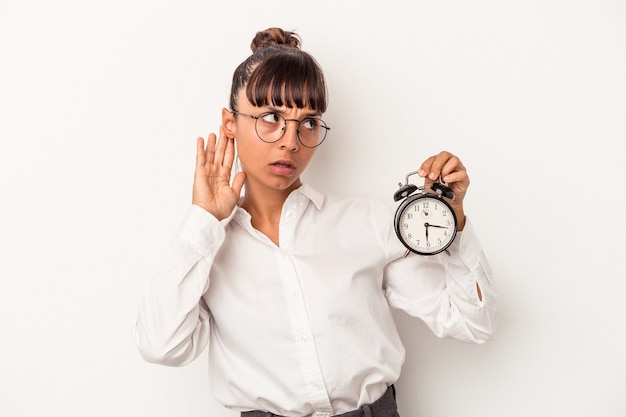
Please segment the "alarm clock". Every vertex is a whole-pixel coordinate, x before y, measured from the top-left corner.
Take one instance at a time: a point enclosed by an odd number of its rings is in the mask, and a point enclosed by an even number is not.
[[[432,192],[424,192],[425,187],[418,187],[408,182],[410,176],[419,173],[415,171],[406,175],[405,185],[399,184],[400,189],[394,193],[394,201],[403,200],[396,211],[394,219],[394,226],[397,237],[407,249],[406,256],[411,252],[421,255],[434,255],[445,251],[453,242],[456,236],[458,223],[454,210],[444,198],[454,199],[454,194],[448,186],[439,177],[439,182],[433,183],[430,188]]]

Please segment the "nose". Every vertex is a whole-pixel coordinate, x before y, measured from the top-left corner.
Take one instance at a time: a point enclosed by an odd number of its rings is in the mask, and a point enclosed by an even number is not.
[[[280,141],[281,147],[285,147],[291,149],[295,151],[299,148],[299,141],[298,137],[299,121],[295,119],[285,119],[285,125],[283,129],[283,136]],[[289,122],[293,122],[290,127]]]

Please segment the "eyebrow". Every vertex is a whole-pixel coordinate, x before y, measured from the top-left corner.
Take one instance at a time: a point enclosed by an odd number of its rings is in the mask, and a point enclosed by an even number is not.
[[[278,113],[284,116],[285,113],[286,112],[278,108],[271,106],[265,106],[265,107],[269,112],[273,112]],[[318,111],[313,111],[304,115],[304,118],[313,117],[321,118],[322,114]]]

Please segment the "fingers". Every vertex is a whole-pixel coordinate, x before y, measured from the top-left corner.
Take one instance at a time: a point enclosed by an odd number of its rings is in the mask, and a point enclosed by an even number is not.
[[[204,140],[201,136],[197,138],[197,143],[196,164],[200,166],[210,164],[221,166],[229,170],[231,169],[235,158],[235,154],[234,139],[226,137],[223,127],[221,127],[219,140],[217,140],[216,135],[212,133],[208,136],[206,147],[204,145]]]
[[[461,180],[467,176],[465,168],[459,158],[449,152],[443,151],[438,154],[431,157],[424,161],[419,171],[419,175],[432,181],[436,181],[441,177],[442,181],[448,183],[456,182]]]
[[[239,172],[234,176],[232,184],[232,188],[236,195],[239,196],[243,187],[245,181],[246,175],[244,172]]]
[[[210,164],[214,163],[215,156],[216,150],[216,136],[214,133],[210,133],[207,140],[207,144],[205,152],[205,164]]]
[[[208,164],[213,163],[215,150],[215,143],[216,139],[214,134],[209,134],[207,141],[206,148],[205,147],[204,140],[201,136],[197,138],[196,161],[196,167],[202,167]]]
[[[221,164],[229,171],[231,170],[235,157],[235,152],[234,139],[226,137],[225,131],[223,125],[220,128],[220,136],[218,144],[218,152],[221,152],[222,156]],[[220,151],[221,148],[224,151]]]
[[[206,159],[204,147],[204,140],[201,136],[197,138],[196,160],[196,167],[201,166],[205,164],[206,163]]]
[[[220,134],[219,139],[214,147],[215,150],[212,161],[218,165],[222,165],[224,162],[224,157],[226,150],[228,139],[225,137],[223,128],[220,126]]]

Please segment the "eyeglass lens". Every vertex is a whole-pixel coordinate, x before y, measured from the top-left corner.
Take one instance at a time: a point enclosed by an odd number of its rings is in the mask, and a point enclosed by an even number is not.
[[[259,115],[256,119],[255,129],[260,139],[266,142],[275,142],[281,139],[285,132],[287,120],[282,115],[275,113],[269,112]],[[316,118],[306,118],[299,121],[293,120],[297,125],[298,138],[303,146],[308,147],[317,147],[325,138],[328,130],[327,126],[323,120]]]

